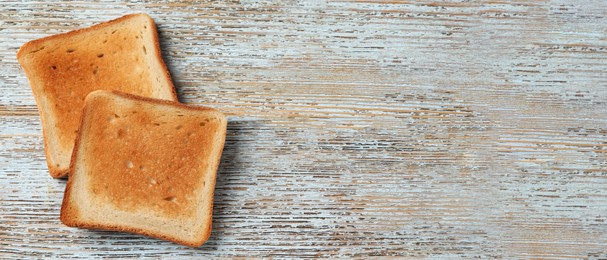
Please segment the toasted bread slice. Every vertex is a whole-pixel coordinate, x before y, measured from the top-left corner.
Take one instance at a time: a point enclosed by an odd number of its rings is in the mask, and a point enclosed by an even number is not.
[[[207,240],[211,230],[213,198],[216,174],[225,140],[227,120],[223,114],[211,108],[194,107],[172,102],[145,98],[127,94],[100,90],[90,93],[86,100],[81,126],[72,158],[70,172],[62,205],[60,219],[67,226],[130,232],[167,240],[194,247],[199,246]]]
[[[40,112],[47,162],[51,176],[57,178],[66,176],[85,98],[90,92],[99,89],[116,90],[142,96],[176,101],[177,97],[172,81],[161,56],[156,28],[152,19],[147,14],[133,14],[87,28],[51,36],[28,42],[21,47],[16,55],[28,78]]]

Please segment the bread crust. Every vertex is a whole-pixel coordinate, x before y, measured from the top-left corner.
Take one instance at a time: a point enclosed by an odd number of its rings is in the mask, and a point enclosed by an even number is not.
[[[166,90],[169,90],[170,99],[178,101],[177,94],[174,85],[167,67],[161,55],[160,46],[156,24],[150,16],[144,13],[135,13],[126,15],[109,21],[103,22],[87,27],[30,41],[22,45],[18,51],[16,56],[30,82],[31,87],[37,102],[42,125],[45,154],[50,175],[54,178],[61,178],[66,177],[69,170],[68,166],[59,166],[60,159],[56,151],[51,153],[51,149],[58,150],[63,150],[55,147],[59,144],[65,146],[64,143],[69,142],[74,140],[60,140],[56,139],[59,133],[51,135],[50,132],[60,131],[49,128],[53,127],[69,127],[61,123],[57,117],[53,118],[54,126],[46,117],[54,117],[50,111],[45,111],[45,106],[52,106],[55,102],[49,101],[49,96],[53,93],[47,93],[45,89],[43,80],[47,78],[58,77],[46,74],[37,67],[42,65],[36,65],[29,60],[30,55],[40,51],[49,51],[44,49],[47,43],[54,43],[58,41],[66,41],[71,38],[86,33],[93,33],[114,25],[127,21],[133,18],[142,17],[146,19],[150,25],[153,49],[147,50],[149,53],[158,64],[159,70],[153,71],[163,74],[161,75],[166,81]],[[72,107],[73,110],[79,110],[81,107]],[[111,88],[119,86],[105,86],[105,88]],[[60,101],[66,104],[71,102],[69,101]],[[67,117],[70,115],[61,115],[61,117]],[[53,138],[53,144],[51,144],[50,138]],[[63,153],[69,155],[69,150]],[[62,157],[66,160],[70,158]]]
[[[84,130],[79,133],[76,140],[76,145],[72,154],[70,166],[70,175],[66,187],[62,205],[60,218],[61,222],[68,226],[73,227],[118,231],[134,233],[165,240],[192,247],[198,247],[210,238],[211,228],[212,213],[216,175],[221,159],[221,152],[224,148],[227,121],[223,115],[218,111],[209,107],[190,106],[175,102],[164,100],[148,98],[125,93],[117,91],[94,91],[97,92],[109,92],[117,96],[129,99],[136,102],[145,102],[151,104],[168,106],[193,111],[212,111],[214,115],[222,118],[222,123],[218,129],[217,135],[222,137],[218,143],[213,143],[213,147],[219,151],[219,156],[212,158],[214,160],[208,163],[213,167],[209,171],[214,173],[208,187],[211,191],[206,200],[209,205],[209,211],[207,217],[209,221],[203,228],[197,238],[193,239],[181,239],[175,236],[168,236],[143,228],[128,227],[128,224],[120,225],[112,225],[79,219],[82,214],[77,206],[71,200],[72,197],[78,195],[72,193],[73,188],[72,185],[76,178],[72,175],[78,171],[76,169],[80,154],[79,151],[81,144],[83,135],[87,134]],[[84,113],[80,122],[80,129],[84,129],[87,124],[91,124],[93,121],[87,121],[90,117],[89,113],[94,109],[87,100],[91,97],[95,95],[93,91],[87,98],[84,109]]]

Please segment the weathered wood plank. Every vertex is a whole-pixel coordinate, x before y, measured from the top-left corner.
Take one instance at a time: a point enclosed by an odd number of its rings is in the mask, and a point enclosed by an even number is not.
[[[416,257],[607,258],[606,192],[607,172],[607,1],[576,1],[395,1],[358,0],[304,1],[224,1],[92,2],[4,2],[0,9],[0,87],[0,256],[5,257],[175,257],[196,256],[219,257],[354,257],[385,256]],[[47,174],[37,109],[26,79],[14,56],[25,41],[107,20],[132,12],[147,12],[155,18],[159,28],[163,53],[183,103],[213,106],[229,115],[228,135],[217,182],[212,239],[197,250],[166,242],[128,234],[67,228],[57,220],[65,182],[51,179]]]

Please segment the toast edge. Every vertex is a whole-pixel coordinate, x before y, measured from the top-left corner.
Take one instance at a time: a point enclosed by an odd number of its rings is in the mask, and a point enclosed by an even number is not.
[[[86,116],[84,115],[88,114],[89,108],[88,101],[90,94],[85,98],[85,103],[82,109],[83,111],[80,121],[78,129],[78,134],[76,135],[75,144],[70,158],[70,162],[68,170],[66,174],[68,178],[65,189],[61,207],[60,212],[60,221],[67,226],[72,227],[77,227],[78,223],[75,221],[73,221],[73,216],[80,213],[78,212],[73,212],[78,210],[71,207],[71,189],[73,178],[71,178],[71,174],[75,167],[75,161],[77,157],[78,151],[78,146],[82,133],[82,129],[85,123]]]
[[[215,189],[217,177],[218,172],[225,144],[226,137],[227,133],[227,118],[223,113],[219,112],[218,113],[222,118],[221,132],[217,134],[219,134],[221,138],[221,143],[215,146],[217,157],[214,163],[213,172],[213,178],[210,196],[210,205],[209,222],[207,226],[204,234],[199,245],[199,246],[205,243],[209,238],[212,232],[212,231],[214,200]]]
[[[40,120],[40,124],[42,129],[43,148],[44,148],[48,172],[51,177],[57,179],[66,177],[70,167],[64,168],[56,167],[51,161],[50,149],[48,145],[48,134],[46,128],[45,130],[46,120],[43,112],[40,108],[41,100],[42,97],[34,95],[34,88],[33,84],[36,84],[30,80],[30,74],[29,67],[25,65],[26,61],[18,57],[18,61],[25,74],[29,84],[37,106]]]
[[[152,27],[155,49],[155,54],[156,58],[159,63],[168,82],[170,84],[172,97],[174,101],[179,102],[179,99],[177,95],[176,89],[173,82],[171,75],[162,56],[157,26],[153,19],[148,15],[146,14],[142,14],[149,20]]]
[[[20,59],[27,54],[26,51],[36,47],[42,43],[48,41],[48,40],[59,39],[67,37],[84,32],[96,30],[122,21],[133,17],[141,15],[146,16],[151,19],[148,14],[142,13],[132,13],[134,14],[129,14],[110,20],[97,23],[87,27],[77,29],[62,33],[51,35],[44,37],[32,40],[25,43],[20,47],[17,53],[17,58]]]

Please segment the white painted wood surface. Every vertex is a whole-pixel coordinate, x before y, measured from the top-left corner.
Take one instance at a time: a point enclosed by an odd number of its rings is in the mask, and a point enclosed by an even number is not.
[[[356,257],[381,256],[418,257],[581,258],[607,258],[607,0],[426,1],[377,0],[197,1],[156,1],[47,2],[3,1],[0,11],[0,258],[97,257]],[[19,46],[29,40],[101,22],[132,12],[148,12],[158,23],[163,53],[183,103],[216,107],[229,115],[228,137],[217,181],[212,238],[198,250],[130,234],[75,229],[62,226],[58,217],[65,181],[50,179],[46,170],[38,112],[29,85],[14,56]]]

